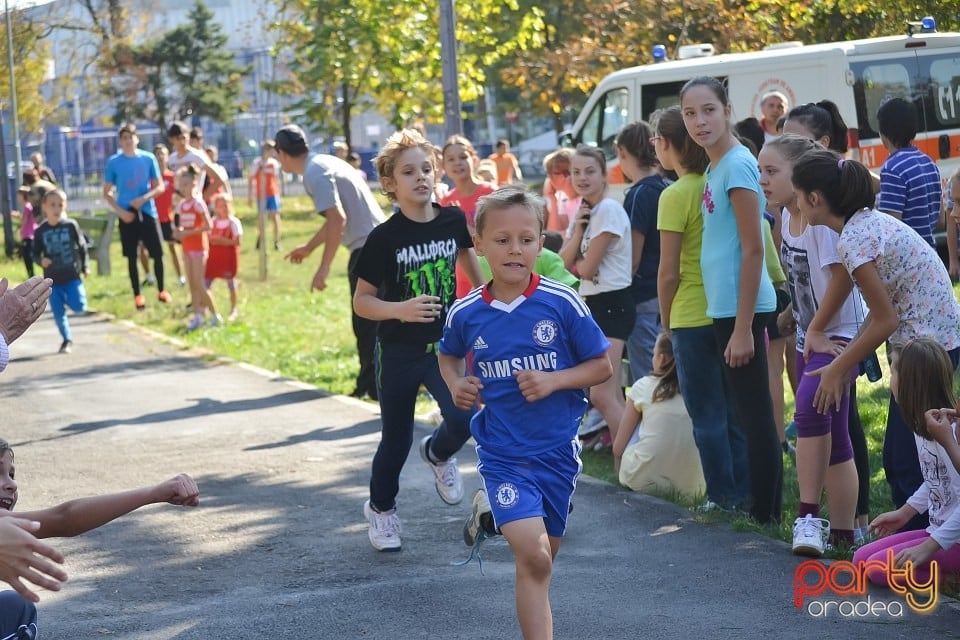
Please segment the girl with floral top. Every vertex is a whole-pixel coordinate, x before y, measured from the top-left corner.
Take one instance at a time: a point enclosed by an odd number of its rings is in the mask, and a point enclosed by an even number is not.
[[[947,351],[955,369],[960,355],[960,311],[947,270],[934,249],[909,227],[896,218],[872,209],[875,199],[870,172],[862,165],[826,149],[805,153],[794,165],[792,179],[801,213],[812,225],[825,225],[839,233],[838,252],[842,263],[860,290],[870,312],[861,325],[858,334],[832,363],[807,375],[820,375],[820,383],[815,395],[815,404],[822,414],[839,405],[846,390],[847,372],[872,354],[885,341],[898,348],[916,337],[932,338]],[[883,466],[896,507],[902,507],[923,482],[912,433],[905,423],[895,397],[891,396],[884,445]],[[921,529],[927,526],[927,516],[918,514],[905,524],[904,529]]]

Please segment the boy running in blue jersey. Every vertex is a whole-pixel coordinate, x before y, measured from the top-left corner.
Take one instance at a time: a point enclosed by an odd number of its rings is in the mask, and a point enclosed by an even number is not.
[[[474,498],[474,514],[464,530],[468,544],[500,529],[515,555],[517,614],[524,638],[552,638],[552,615],[549,600],[549,587],[553,562],[565,529],[570,502],[581,467],[577,429],[587,406],[584,389],[603,382],[613,374],[605,354],[610,345],[578,294],[567,286],[532,272],[543,242],[543,203],[523,188],[505,187],[479,200],[474,241],[478,254],[486,256],[494,278],[454,304],[448,315],[439,349],[440,370],[458,407],[469,410],[481,399],[484,406],[471,420],[471,432],[477,443],[478,469],[485,487]]]

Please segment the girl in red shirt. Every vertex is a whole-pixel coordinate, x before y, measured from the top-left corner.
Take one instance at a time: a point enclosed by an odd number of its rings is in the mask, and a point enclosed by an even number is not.
[[[210,313],[209,326],[217,326],[222,319],[218,314],[204,284],[205,265],[209,247],[208,232],[211,227],[208,209],[199,195],[198,185],[202,170],[193,165],[188,165],[177,171],[177,181],[178,191],[185,196],[177,206],[179,221],[174,237],[182,242],[187,277],[191,294],[191,304],[194,315],[188,326],[190,332],[204,325],[206,311]]]

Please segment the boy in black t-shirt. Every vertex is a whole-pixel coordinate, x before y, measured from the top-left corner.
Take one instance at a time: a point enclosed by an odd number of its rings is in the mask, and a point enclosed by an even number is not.
[[[437,491],[444,502],[453,505],[463,500],[463,485],[454,455],[470,437],[469,422],[473,412],[456,408],[439,371],[436,351],[448,310],[455,299],[455,268],[458,263],[475,286],[483,280],[462,210],[431,203],[437,160],[431,145],[415,131],[405,130],[392,135],[375,161],[382,188],[398,207],[398,212],[370,232],[353,272],[358,279],[353,307],[358,315],[379,322],[377,333],[377,381],[382,420],[381,441],[373,460],[369,499],[364,505],[364,513],[370,523],[369,538],[375,549],[382,551],[400,551],[400,526],[395,500],[399,487],[399,475],[412,444],[415,404],[420,385],[425,385],[440,406],[444,422],[420,443],[420,455],[434,470]]]
[[[78,224],[66,216],[66,194],[61,190],[55,188],[45,193],[40,201],[46,220],[35,230],[34,245],[34,261],[42,266],[45,276],[53,281],[50,304],[56,324],[63,339],[59,353],[70,353],[72,346],[72,337],[66,313],[67,305],[76,313],[85,312],[87,303],[85,289],[80,276],[89,274],[87,248]]]

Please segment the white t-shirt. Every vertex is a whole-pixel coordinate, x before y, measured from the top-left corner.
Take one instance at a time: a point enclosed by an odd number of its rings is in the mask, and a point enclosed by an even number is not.
[[[596,276],[591,280],[582,279],[579,291],[581,295],[586,296],[628,288],[632,281],[632,242],[630,220],[624,208],[617,202],[609,198],[605,198],[591,209],[590,219],[581,241],[580,249],[583,256],[588,255],[591,239],[606,231],[616,237],[608,244],[605,253],[600,262]]]
[[[805,332],[820,306],[831,279],[830,265],[842,263],[837,248],[841,236],[827,226],[808,225],[798,237],[790,233],[791,214],[785,207],[782,211],[782,242],[780,250],[782,260],[785,267],[793,305],[793,315],[797,325],[797,351],[803,351]],[[865,308],[857,290],[854,290],[844,303],[840,310],[826,325],[824,332],[829,338],[835,336],[851,339],[856,335],[858,324],[863,323]]]
[[[842,229],[838,250],[842,262],[850,274],[867,262],[874,262],[884,287],[899,320],[898,326],[888,339],[892,344],[902,344],[915,337],[928,337],[935,340],[948,351],[960,346],[960,310],[948,272],[938,254],[916,231],[890,215],[873,210],[866,209],[854,214]]]
[[[627,392],[627,398],[642,414],[642,420],[638,428],[637,441],[626,448],[622,457],[619,478],[621,483],[637,492],[664,491],[677,491],[690,495],[697,495],[705,492],[705,483],[699,453],[693,437],[693,427],[680,393],[667,400],[653,402],[653,394],[661,378],[651,375],[638,379]]]

